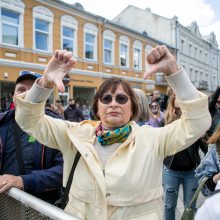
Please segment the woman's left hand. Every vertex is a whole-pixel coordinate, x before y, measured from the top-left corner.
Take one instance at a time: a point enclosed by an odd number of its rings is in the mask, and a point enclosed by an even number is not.
[[[154,48],[152,50],[148,55],[147,58],[147,62],[151,65],[149,70],[145,73],[144,74],[144,79],[145,79],[150,75],[154,74],[158,72],[162,72],[166,75],[170,75],[177,72],[179,69],[179,68],[176,61],[174,57],[169,51],[165,45],[161,45]]]

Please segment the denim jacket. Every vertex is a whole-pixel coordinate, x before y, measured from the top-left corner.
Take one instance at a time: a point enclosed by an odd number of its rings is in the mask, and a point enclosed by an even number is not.
[[[195,171],[196,173],[196,175],[195,176],[199,178],[199,182],[201,182],[204,177],[211,177],[220,172],[220,156],[217,151],[216,145],[215,144],[211,144],[213,145],[210,145],[210,148],[208,152],[201,162],[200,164]],[[209,196],[213,194],[213,191],[212,191],[208,188],[206,184],[205,184],[202,190],[203,195],[205,196]]]

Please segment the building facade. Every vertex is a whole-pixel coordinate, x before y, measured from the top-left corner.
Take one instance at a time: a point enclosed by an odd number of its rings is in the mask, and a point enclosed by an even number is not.
[[[68,98],[75,98],[81,105],[85,104],[90,108],[95,92],[104,79],[114,76],[121,76],[126,78],[133,87],[137,87],[142,89],[146,92],[150,92],[154,87],[154,78],[143,80],[143,73],[149,68],[146,63],[146,55],[153,47],[163,42],[150,37],[136,31],[104,18],[90,13],[84,10],[82,5],[78,3],[71,5],[58,0],[0,0],[0,97],[5,98],[9,101],[12,97],[12,91],[14,90],[15,80],[21,70],[30,70],[36,72],[43,73],[46,65],[53,53],[55,49],[66,49],[72,52],[77,61],[77,67],[70,72],[70,83],[66,86],[64,94],[60,94],[56,89],[50,98],[51,104],[57,99],[61,99],[66,106]],[[175,54],[175,50],[172,46],[167,45],[172,53]]]
[[[113,21],[125,26],[132,28],[132,27],[137,31],[144,33],[153,38],[159,39],[169,45],[176,49],[176,55],[178,63],[184,67],[189,75],[190,79],[197,88],[204,91],[214,91],[220,83],[219,77],[220,73],[219,50],[215,35],[212,31],[209,36],[202,36],[199,31],[198,25],[194,21],[189,27],[185,27],[178,22],[178,19],[175,15],[173,18],[169,19],[156,14],[152,13],[150,9],[148,8],[144,10],[130,5],[118,15],[113,20]]]

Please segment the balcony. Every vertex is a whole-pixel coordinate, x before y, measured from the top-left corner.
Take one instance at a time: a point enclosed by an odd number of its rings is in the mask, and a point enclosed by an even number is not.
[[[165,75],[162,73],[156,73],[155,78],[155,85],[163,86],[167,86],[168,84],[166,78],[165,80]]]
[[[208,82],[203,80],[200,81],[196,83],[196,88],[199,90],[208,90]]]

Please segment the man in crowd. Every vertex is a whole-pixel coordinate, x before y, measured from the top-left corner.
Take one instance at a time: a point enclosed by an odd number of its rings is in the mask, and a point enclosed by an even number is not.
[[[57,150],[52,149],[45,146],[36,141],[33,137],[30,136],[20,129],[15,120],[15,109],[14,109],[4,113],[0,120],[0,193],[1,193],[12,187],[19,188],[48,202],[53,203],[59,198],[62,185],[63,165],[63,161],[61,153]],[[27,71],[21,71],[19,76],[16,81],[14,96],[24,92],[30,89],[37,78],[41,77],[40,74]],[[46,114],[52,117],[59,118],[57,114],[51,110],[45,109]],[[16,109],[16,102],[15,107]]]
[[[69,103],[68,107],[64,110],[64,116],[65,120],[68,120],[72,122],[79,122],[83,120],[85,120],[85,117],[84,119],[83,113],[80,108],[77,107],[74,99],[69,99]]]

